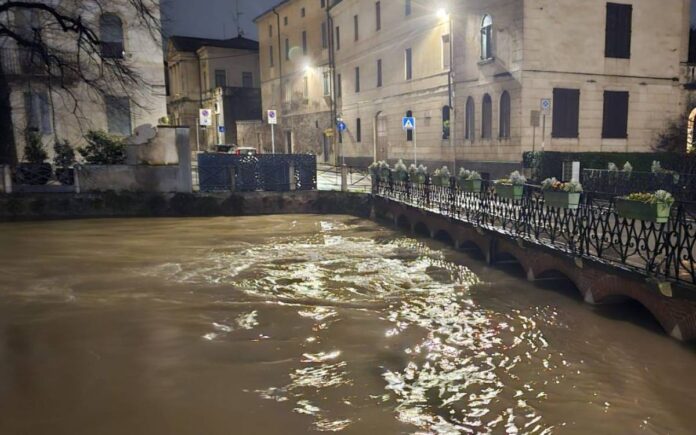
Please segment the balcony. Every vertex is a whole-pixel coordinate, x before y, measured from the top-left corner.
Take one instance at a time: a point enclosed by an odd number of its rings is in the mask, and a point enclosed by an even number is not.
[[[47,76],[46,68],[42,61],[37,54],[28,49],[16,48],[0,48],[0,64],[5,75],[9,77],[26,77]]]

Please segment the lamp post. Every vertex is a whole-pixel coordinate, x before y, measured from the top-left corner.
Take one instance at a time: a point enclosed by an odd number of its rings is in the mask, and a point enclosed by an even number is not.
[[[454,58],[453,54],[454,42],[454,22],[452,12],[442,7],[437,10],[437,15],[442,21],[447,20],[448,22],[449,40],[449,65],[447,73],[448,79],[448,109],[449,107],[448,134],[449,144],[453,154],[453,172],[456,177],[457,169],[456,142],[454,137],[456,130],[456,123],[453,121],[456,120],[456,111],[453,102],[454,97],[453,68],[453,64]]]

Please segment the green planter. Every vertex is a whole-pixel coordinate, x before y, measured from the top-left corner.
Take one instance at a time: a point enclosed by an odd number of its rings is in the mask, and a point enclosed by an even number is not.
[[[461,190],[468,193],[480,193],[482,185],[482,180],[464,180],[458,179],[458,184]]]
[[[662,223],[666,223],[670,217],[671,204],[659,203],[649,203],[637,201],[632,201],[618,196],[615,200],[616,209],[620,217],[631,219],[640,220],[648,222]]]
[[[524,191],[524,185],[495,184],[495,189],[497,194],[500,198],[514,200],[518,200],[522,199]]]
[[[432,180],[432,184],[436,186],[445,187],[449,187],[450,179],[449,177],[437,176],[432,176],[431,178]]]
[[[393,173],[394,181],[396,181],[403,182],[407,180],[408,174],[405,172],[396,171]]]
[[[391,171],[388,169],[381,169],[379,173],[379,178],[384,181],[388,181]]]
[[[414,174],[410,176],[412,182],[416,184],[424,184],[426,180],[426,178],[425,174],[421,174]]]
[[[543,194],[545,202],[548,207],[571,209],[575,210],[579,207],[580,197],[580,192],[573,193],[560,191],[546,190]]]

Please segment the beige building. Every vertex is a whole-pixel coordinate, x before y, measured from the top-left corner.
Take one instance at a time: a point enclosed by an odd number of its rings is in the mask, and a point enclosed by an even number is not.
[[[279,123],[276,129],[276,152],[316,153],[320,160],[331,161],[335,158],[333,129],[332,98],[333,93],[329,53],[330,38],[327,12],[328,0],[285,0],[255,19],[259,33],[262,99],[265,120],[267,110],[277,110]],[[270,152],[270,142],[267,147]]]
[[[496,177],[520,165],[522,152],[535,150],[584,151],[651,151],[657,135],[672,121],[686,113],[693,68],[689,68],[690,0],[633,0],[617,3],[598,0],[489,0],[443,1],[398,0],[394,1],[342,0],[329,5],[330,27],[327,58],[333,60],[335,115],[346,123],[347,131],[338,138],[337,150],[349,164],[364,165],[376,159],[419,161],[432,167],[444,164],[476,168]],[[321,9],[321,3],[290,0],[258,19],[262,51],[272,51],[273,19],[281,22],[280,42],[289,34],[297,39],[306,26],[301,20],[285,22],[285,17],[305,8]],[[278,103],[277,77],[287,75],[262,54],[262,73],[264,106]],[[290,94],[291,105],[329,108],[323,95]],[[402,130],[402,118],[408,114],[416,118],[416,133]],[[297,60],[282,65],[302,79]]]
[[[62,7],[75,9],[75,13],[97,30],[102,41],[102,56],[106,58],[121,59],[133,68],[143,84],[140,88],[124,91],[113,85],[113,95],[101,96],[70,74],[65,76],[65,90],[57,83],[50,84],[47,75],[31,61],[31,55],[27,50],[17,47],[13,40],[0,40],[0,60],[9,88],[11,115],[18,161],[23,161],[25,131],[30,130],[38,132],[42,137],[47,152],[52,155],[54,142],[58,140],[67,140],[74,146],[84,145],[83,134],[89,130],[103,130],[115,135],[130,136],[135,127],[144,124],[157,125],[159,119],[166,114],[165,82],[161,44],[143,26],[129,23],[138,23],[135,10],[128,2],[110,2],[98,10],[93,3],[71,0],[63,2]],[[51,32],[50,27],[51,19],[36,9],[29,11],[24,9],[9,17],[10,23],[17,32],[29,34],[35,28],[42,28],[43,35],[51,47],[74,51],[75,41],[61,31]],[[84,62],[83,72],[97,76],[94,65]]]
[[[168,102],[169,118],[177,125],[184,125],[192,128],[191,141],[193,147],[204,150],[218,144],[239,145],[237,121],[258,120],[261,116],[261,102],[258,42],[240,36],[235,38],[223,40],[208,39],[180,36],[169,37],[167,52],[167,64],[169,91]],[[196,129],[199,124],[199,109],[209,109],[212,113],[212,125]]]

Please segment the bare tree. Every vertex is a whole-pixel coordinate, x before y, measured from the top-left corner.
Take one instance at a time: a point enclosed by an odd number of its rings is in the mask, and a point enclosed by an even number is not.
[[[97,101],[108,95],[128,96],[136,106],[142,107],[144,97],[151,92],[152,85],[128,59],[117,52],[103,28],[103,16],[112,13],[124,15],[129,27],[138,27],[146,35],[161,46],[160,0],[50,0],[22,1],[0,0],[0,49],[11,50],[20,55],[20,64],[24,67],[29,66],[42,83],[56,91],[65,106],[79,119],[86,119],[80,108],[86,92],[75,92],[78,88],[86,90],[90,100]],[[0,62],[0,81],[5,81],[5,86],[0,85],[0,89],[7,87],[8,66]],[[0,98],[0,111],[9,113],[8,99]],[[4,126],[0,118],[0,130]]]

